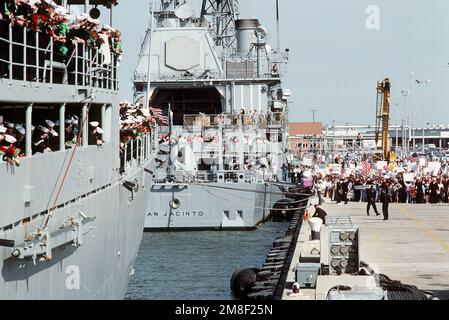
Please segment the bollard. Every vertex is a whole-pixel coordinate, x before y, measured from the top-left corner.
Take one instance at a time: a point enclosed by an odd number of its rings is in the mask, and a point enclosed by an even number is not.
[[[320,240],[320,230],[323,223],[323,220],[320,218],[310,218],[308,221],[309,224],[312,231],[312,240]]]

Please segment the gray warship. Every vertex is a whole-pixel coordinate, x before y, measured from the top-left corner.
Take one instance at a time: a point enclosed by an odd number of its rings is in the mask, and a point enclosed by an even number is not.
[[[278,182],[282,180],[282,166],[287,163],[288,135],[288,101],[292,92],[282,87],[282,79],[288,60],[288,50],[273,49],[268,42],[269,35],[267,29],[256,19],[238,19],[238,1],[202,1],[200,15],[195,15],[193,4],[185,1],[153,1],[151,5],[152,19],[143,42],[134,76],[134,103],[145,101],[152,112],[163,114],[166,118],[166,125],[160,128],[157,145],[156,166],[153,171],[153,183],[147,204],[146,231],[210,230],[231,230],[252,229],[268,218],[273,207],[282,197],[282,190]]]
[[[119,138],[120,122],[116,98],[118,87],[117,76],[119,57],[107,49],[103,51],[86,43],[67,44],[69,50],[63,57],[59,56],[61,44],[41,30],[37,31],[0,21],[2,30],[0,40],[2,74],[0,78],[0,126],[3,132],[13,122],[17,131],[23,133],[21,156],[13,160],[4,155],[0,162],[0,299],[123,299],[125,294],[143,232],[144,221],[148,204],[146,200],[150,182],[144,169],[151,161],[151,135],[130,142],[132,152],[120,155]],[[82,18],[91,19],[108,10],[110,14],[119,1],[113,0],[56,0],[58,10],[64,13],[64,8],[89,13]],[[44,124],[49,124],[52,133],[56,138],[52,152],[35,153],[34,133],[38,130],[49,133]],[[67,143],[67,122],[76,123],[80,133],[74,146]],[[103,143],[90,142],[91,125],[103,129],[96,131]],[[54,2],[44,1],[54,6]],[[104,7],[101,11],[96,6]]]

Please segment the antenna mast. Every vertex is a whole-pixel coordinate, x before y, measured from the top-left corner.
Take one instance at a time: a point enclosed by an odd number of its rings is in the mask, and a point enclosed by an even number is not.
[[[279,53],[280,49],[280,25],[279,8],[279,4],[278,0],[276,0],[276,15],[277,33],[277,50]]]
[[[203,0],[201,12],[201,22],[203,26],[210,28],[213,31],[215,46],[230,47],[234,44],[235,38],[235,22],[238,11],[238,0]]]

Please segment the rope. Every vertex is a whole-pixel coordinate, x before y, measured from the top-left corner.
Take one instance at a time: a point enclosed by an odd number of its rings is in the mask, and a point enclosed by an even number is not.
[[[383,274],[379,274],[379,281],[380,285],[384,290],[388,291],[388,296],[389,300],[416,300],[421,301],[426,300],[430,300],[427,294],[433,295],[432,293],[426,292],[419,289],[416,286],[404,284],[399,281],[390,279],[389,277]]]
[[[219,186],[207,185],[207,187],[219,189],[231,190],[244,192],[257,193],[270,194],[275,195],[279,195],[286,196],[284,195],[297,196],[302,196],[311,197],[311,195],[310,194],[302,193],[294,193],[284,192],[286,193],[280,192],[274,192],[268,191],[270,192],[251,189],[247,189],[235,188]],[[205,184],[197,183],[192,182],[194,183],[188,183],[191,185],[196,185],[201,186]]]
[[[263,207],[251,205],[245,203],[241,203],[224,198],[209,190],[203,186],[200,185],[205,191],[218,198],[225,201],[238,205],[248,207],[254,209],[268,209],[267,207]],[[278,211],[294,211],[306,209],[309,207],[307,206],[303,207],[293,208],[284,208],[286,209],[278,208],[272,208],[269,210]]]
[[[308,195],[310,196],[302,200],[285,202],[279,204],[291,206],[289,205],[291,205],[309,201],[311,199],[317,197],[314,195]],[[232,195],[232,197],[240,198],[241,199],[251,201],[255,199],[253,199],[247,198],[243,196],[235,194],[236,195]],[[201,184],[198,184],[198,186],[205,187],[209,187],[213,188],[214,186],[205,185]],[[269,192],[260,191],[260,193],[268,194],[272,194]],[[228,190],[233,190],[240,191],[240,189],[230,189]]]
[[[263,228],[259,226],[255,226],[256,228],[261,230],[267,232],[275,234],[280,233],[284,233],[287,231],[285,230],[276,231]]]
[[[389,300],[404,300],[402,301],[411,300],[423,301],[428,300],[432,300],[436,297],[432,292],[420,290],[417,286],[404,284],[400,281],[396,280],[393,280],[384,274],[376,274],[365,261],[360,261],[360,267],[364,268],[368,273],[374,276],[376,280],[376,284],[386,291]]]
[[[61,182],[55,197],[55,199],[50,210],[47,218],[42,229],[45,230],[48,226],[54,214],[60,196],[63,188],[65,184],[69,171],[72,165],[75,154],[78,148],[79,143],[82,136],[83,130],[88,117],[89,111],[93,103],[93,98],[91,95],[89,105],[87,109],[86,116],[82,119],[80,129],[77,136],[75,145],[74,146],[68,163]]]

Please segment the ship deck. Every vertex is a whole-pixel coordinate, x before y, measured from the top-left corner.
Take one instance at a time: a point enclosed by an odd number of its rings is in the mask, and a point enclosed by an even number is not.
[[[366,203],[348,203],[348,205],[338,205],[329,203],[322,206],[329,216],[350,216],[354,224],[360,228],[360,259],[366,262],[378,273],[382,273],[394,280],[398,280],[406,284],[415,285],[420,289],[433,292],[440,299],[449,299],[449,208],[448,204],[442,205],[390,204],[388,221],[383,221],[383,215],[376,217],[371,208],[370,216],[366,216]],[[301,230],[292,265],[290,267],[287,283],[293,283],[295,275],[293,270],[299,258],[301,243],[307,235]],[[283,299],[292,300],[314,299],[314,290],[305,290],[298,296],[290,296],[291,290],[288,285],[283,294]],[[381,214],[382,205],[377,203],[377,208]],[[303,224],[303,229],[308,229],[308,224]]]

